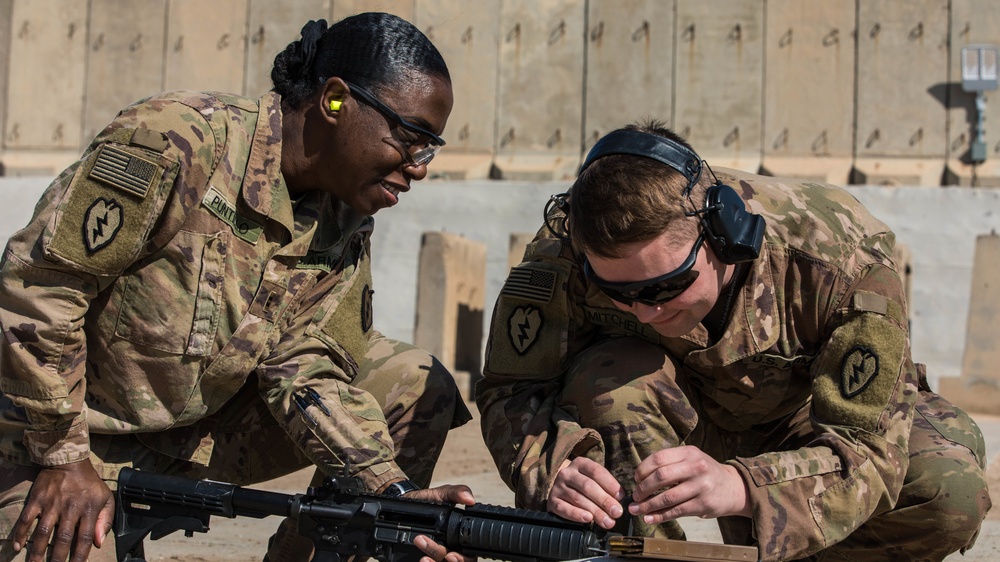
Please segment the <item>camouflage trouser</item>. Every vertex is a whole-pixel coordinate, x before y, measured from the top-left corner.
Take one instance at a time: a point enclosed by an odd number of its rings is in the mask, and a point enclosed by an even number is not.
[[[194,478],[207,478],[244,485],[262,482],[308,467],[312,464],[289,439],[258,395],[255,380],[246,385],[212,420],[215,443],[210,464],[205,466],[169,457],[143,446],[135,436],[114,436],[91,434],[92,462],[111,488],[115,489],[117,472],[124,466]],[[360,372],[353,384],[374,396],[382,406],[396,449],[396,462],[420,486],[428,485],[448,431],[472,419],[452,376],[436,359],[418,348],[388,339],[380,339],[371,349],[365,361],[359,363]],[[15,555],[12,549],[11,533],[38,468],[0,462],[0,561],[23,560],[26,549]],[[115,561],[114,540],[106,540],[104,548],[92,550],[90,561]],[[270,560],[309,560],[279,555]]]
[[[759,431],[728,432],[698,416],[697,396],[676,373],[677,365],[662,349],[637,339],[623,338],[599,344],[576,358],[565,381],[558,405],[575,416],[581,425],[599,431],[604,444],[604,463],[625,487],[634,482],[633,472],[640,461],[657,450],[682,444],[698,446],[718,461],[801,447],[812,438],[808,407]],[[824,561],[941,560],[950,553],[971,547],[990,504],[985,481],[985,446],[979,428],[964,412],[928,390],[921,390],[909,443],[910,465],[895,509],[872,518],[843,541],[817,554],[811,560]],[[749,518],[725,517],[718,520],[724,540],[730,544],[754,544]],[[653,527],[634,519],[636,534],[674,538],[685,537],[677,521]]]

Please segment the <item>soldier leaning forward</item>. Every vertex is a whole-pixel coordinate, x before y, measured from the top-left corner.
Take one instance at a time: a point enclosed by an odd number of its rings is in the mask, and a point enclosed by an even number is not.
[[[545,223],[502,289],[493,317],[484,378],[476,388],[483,433],[502,475],[522,507],[545,508],[569,518],[609,527],[624,513],[617,500],[632,495],[628,510],[639,533],[681,539],[677,516],[718,517],[725,541],[758,546],[762,560],[939,560],[951,552],[969,548],[990,505],[984,477],[984,443],[978,428],[966,414],[927,388],[922,366],[912,363],[903,286],[893,256],[894,234],[841,188],[718,170],[717,177],[683,140],[656,122],[615,131],[596,143],[570,192],[553,198]]]
[[[313,465],[326,475],[350,471],[374,491],[394,490],[431,499],[472,502],[470,491],[455,486],[411,491],[428,483],[447,431],[470,418],[449,372],[427,352],[382,336],[372,325],[371,214],[396,203],[411,181],[424,178],[452,105],[450,78],[439,53],[416,27],[389,14],[359,14],[328,27],[316,20],[274,61],[275,90],[256,100],[222,94],[183,92],[158,95],[125,108],[45,193],[27,227],[11,237],[0,267],[0,412],[0,559],[10,559],[16,550],[41,560],[51,540],[51,558],[114,559],[114,543],[104,537],[113,504],[110,488],[122,466],[249,485]],[[279,539],[275,560],[308,559],[309,544],[296,555]],[[391,105],[420,123],[403,122]],[[413,78],[397,89],[401,74]]]

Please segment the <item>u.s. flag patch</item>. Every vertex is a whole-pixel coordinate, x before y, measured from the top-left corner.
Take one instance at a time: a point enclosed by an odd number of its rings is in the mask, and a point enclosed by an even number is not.
[[[511,296],[544,303],[550,300],[556,284],[556,274],[550,271],[529,267],[519,266],[512,269],[501,291],[503,295]]]
[[[100,152],[92,169],[89,174],[90,178],[137,196],[144,199],[158,174],[159,167],[156,163],[111,145],[101,146]]]

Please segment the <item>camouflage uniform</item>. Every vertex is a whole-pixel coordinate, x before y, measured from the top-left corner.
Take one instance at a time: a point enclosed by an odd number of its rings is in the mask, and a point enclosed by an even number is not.
[[[831,186],[797,183],[728,171],[717,174],[768,221],[762,254],[747,267],[746,281],[733,298],[730,316],[719,342],[712,342],[703,324],[685,337],[666,338],[621,309],[585,279],[571,245],[542,229],[506,281],[495,309],[483,380],[476,387],[483,433],[501,473],[522,507],[543,508],[555,474],[564,460],[584,455],[609,467],[626,489],[634,484],[633,473],[639,461],[659,449],[692,444],[738,470],[748,487],[753,518],[727,517],[718,520],[727,543],[758,544],[762,560],[816,559],[831,560],[937,559],[971,544],[990,503],[984,478],[984,443],[978,428],[966,414],[929,390],[921,366],[912,363],[903,288],[893,257],[894,235],[845,191]],[[641,533],[679,538],[684,535],[675,521],[651,530],[635,520]]]
[[[292,201],[280,171],[282,122],[279,97],[271,92],[258,100],[225,95],[181,92],[154,97],[126,108],[93,142],[81,159],[57,178],[43,196],[29,225],[11,238],[0,266],[0,390],[0,450],[3,487],[8,491],[0,508],[0,536],[8,537],[22,506],[11,490],[29,482],[37,468],[90,459],[109,482],[124,465],[245,484],[266,480],[312,465],[337,474],[346,466],[372,489],[405,476],[426,487],[447,431],[471,418],[448,371],[428,353],[382,336],[372,328],[371,217],[360,216],[327,194],[312,192]]]

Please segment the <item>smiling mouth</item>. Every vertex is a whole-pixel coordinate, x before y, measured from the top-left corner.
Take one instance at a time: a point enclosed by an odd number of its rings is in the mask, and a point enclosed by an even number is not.
[[[381,185],[386,192],[391,195],[393,201],[398,201],[398,197],[402,190],[399,188],[389,184],[385,182],[381,182]]]

